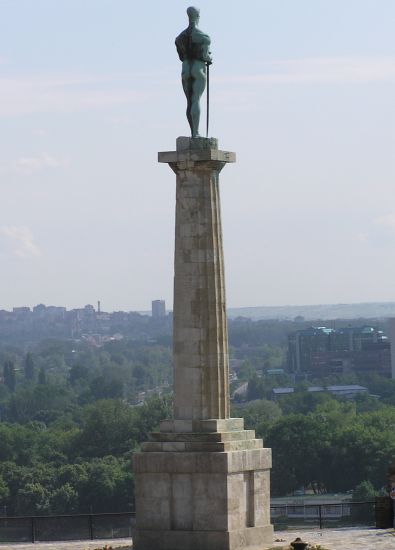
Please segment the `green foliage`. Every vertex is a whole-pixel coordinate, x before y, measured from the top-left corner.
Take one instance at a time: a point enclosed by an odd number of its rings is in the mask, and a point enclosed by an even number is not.
[[[295,393],[284,395],[278,398],[278,402],[284,414],[306,414],[312,411],[321,404],[333,401],[333,399],[329,394],[317,392],[297,391]]]
[[[273,450],[273,489],[276,494],[285,494],[301,486],[316,484],[334,492],[351,490],[359,484],[366,480],[370,481],[375,488],[380,488],[385,482],[387,464],[395,454],[395,408],[386,406],[371,412],[358,413],[356,404],[352,402],[342,402],[334,399],[330,399],[317,405],[306,414],[290,414],[282,417],[270,430],[267,443]]]
[[[255,371],[248,380],[247,400],[250,401],[256,399],[260,399],[264,397],[266,390],[265,382],[263,378],[258,376]]]
[[[161,419],[170,416],[170,400],[153,397],[140,407],[134,407],[120,400],[103,400],[81,407],[75,407],[72,414],[65,415],[49,425],[36,421],[21,424],[0,422],[0,505],[6,505],[9,514],[84,513],[92,510],[98,512],[130,510],[133,504],[133,484],[131,458],[133,450],[137,448],[141,441],[147,439],[148,433],[156,429]],[[41,390],[46,387],[36,386]]]
[[[48,425],[54,421],[61,415],[68,410],[72,409],[74,399],[72,394],[68,388],[52,384],[39,384],[30,387],[18,388],[9,401],[8,405],[5,409],[5,417],[12,422],[25,423],[34,420],[41,421]]]
[[[12,373],[8,368],[8,384],[0,384],[0,506],[7,506],[8,514],[73,513],[131,510],[133,499],[132,453],[158,426],[161,419],[171,417],[171,398],[153,396],[142,404],[137,402],[153,390],[166,394],[171,383],[172,363],[169,335],[160,332],[161,328],[140,319],[140,338],[109,342],[100,348],[91,348],[84,342],[44,341],[28,354],[16,348],[0,348],[0,364],[12,363]],[[291,385],[287,376],[269,376],[266,370],[283,366],[286,331],[281,323],[262,322],[259,326],[240,320],[231,323],[232,356],[243,361],[238,377],[248,382],[248,398],[254,400],[234,409],[233,416],[244,416],[246,429],[254,429],[273,450],[273,494],[284,495],[303,485],[329,491],[347,491],[370,483],[375,491],[385,484],[387,462],[395,456],[395,383],[375,376],[354,381],[368,386],[379,398],[363,395],[349,402],[325,394],[300,391],[274,402],[267,399],[276,385]],[[149,330],[156,331],[156,341],[148,341]]]
[[[258,437],[265,438],[271,429],[281,417],[282,413],[281,409],[277,403],[263,399],[248,404],[243,407],[233,407],[232,416],[238,417],[243,416],[245,421],[245,429],[255,429]]]
[[[109,455],[114,455],[118,456],[132,450],[136,443],[134,438],[133,427],[137,425],[138,414],[134,408],[117,400],[102,400],[86,407],[84,411],[81,430],[78,437],[75,442],[75,454],[80,456],[89,457],[103,457]]]
[[[79,508],[79,496],[77,491],[70,483],[66,483],[59,487],[54,489],[50,496],[49,506],[51,513],[58,514],[67,514],[76,513]]]
[[[35,514],[39,515],[48,514],[50,507],[50,502],[49,504],[50,493],[48,489],[38,482],[33,483],[28,483],[18,491],[18,512],[22,515],[28,515],[33,509]]]
[[[69,372],[69,378],[68,378],[70,385],[74,388],[79,384],[89,381],[90,377],[90,370],[84,365],[77,364],[72,366]]]
[[[306,486],[312,482],[317,483],[324,481],[325,472],[321,470],[324,463],[329,465],[332,451],[328,423],[317,417],[292,414],[282,418],[271,428],[267,440],[267,445],[273,448],[273,461],[275,466],[273,470],[273,491],[277,494],[285,494],[296,489],[301,486]]]
[[[391,380],[382,377],[376,374],[372,374],[362,378],[361,383],[367,386],[372,394],[378,395],[382,403],[395,406],[395,380]]]
[[[40,369],[38,377],[38,382],[40,385],[44,385],[47,383],[47,379],[45,370],[43,366]]]
[[[3,375],[4,379],[4,383],[8,388],[11,392],[14,392],[16,387],[16,382],[15,365],[13,361],[11,360],[7,360],[4,364]]]
[[[9,496],[9,489],[5,481],[1,475],[0,477],[0,506]]]
[[[164,391],[171,378],[171,353],[169,348],[155,344],[150,346],[140,341],[112,342],[102,348],[94,349],[83,343],[46,341],[26,355],[16,349],[0,350],[0,359],[4,366],[6,384],[0,384],[0,506],[6,506],[8,515],[102,512],[130,510],[133,505],[132,453],[164,417],[171,417],[171,404],[168,398],[152,397],[141,406],[134,404],[138,393],[162,384]],[[23,365],[19,375],[16,365]]]
[[[366,480],[358,484],[354,490],[352,496],[352,500],[356,502],[361,502],[366,501],[373,500],[378,493],[375,489],[371,482]]]
[[[28,352],[26,355],[25,359],[24,372],[26,380],[33,381],[35,377],[35,365],[32,353]]]

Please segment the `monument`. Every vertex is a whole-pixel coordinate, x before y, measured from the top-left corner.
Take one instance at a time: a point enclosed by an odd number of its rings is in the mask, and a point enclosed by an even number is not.
[[[176,198],[173,355],[174,359],[174,419],[161,422],[159,433],[151,433],[151,440],[142,444],[142,452],[134,454],[134,467],[137,528],[134,543],[136,550],[220,550],[264,548],[273,541],[273,530],[270,524],[270,486],[271,450],[263,448],[262,440],[255,438],[254,430],[244,430],[243,418],[230,418],[229,395],[229,367],[222,236],[219,194],[219,174],[226,164],[235,162],[235,153],[220,150],[216,139],[199,137],[200,99],[206,85],[207,65],[212,62],[209,50],[210,38],[198,29],[199,10],[188,7],[189,27],[175,39],[182,65],[182,82],[187,101],[187,115],[192,137],[178,137],[175,151],[159,153],[159,162],[168,164],[176,175]]]

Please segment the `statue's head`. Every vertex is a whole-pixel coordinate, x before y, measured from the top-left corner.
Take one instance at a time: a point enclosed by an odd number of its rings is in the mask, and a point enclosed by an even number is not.
[[[193,6],[191,6],[187,8],[187,13],[190,23],[198,23],[200,15],[200,13],[199,9]]]

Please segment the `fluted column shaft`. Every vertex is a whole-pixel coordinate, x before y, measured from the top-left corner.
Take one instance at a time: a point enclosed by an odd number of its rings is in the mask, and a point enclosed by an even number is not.
[[[192,420],[229,418],[229,364],[223,252],[219,190],[219,174],[226,162],[234,162],[234,154],[218,150],[217,141],[213,139],[177,138],[177,152],[159,153],[159,162],[168,162],[177,176],[175,248],[174,299],[174,331],[173,342],[174,364],[174,419]]]

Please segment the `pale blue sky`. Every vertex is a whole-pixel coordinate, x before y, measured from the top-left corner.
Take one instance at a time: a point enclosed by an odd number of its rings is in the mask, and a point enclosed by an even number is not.
[[[187,24],[185,10],[189,3],[179,0],[0,0],[0,309],[42,303],[78,307],[101,299],[104,309],[149,309],[151,299],[165,298],[170,307],[172,296],[175,180],[170,168],[156,163],[156,151],[174,149],[176,136],[188,134],[183,96],[179,78],[180,66],[174,46],[174,38]],[[201,28],[211,35],[214,61],[211,73],[211,134],[219,139],[222,148],[237,151],[238,164],[226,167],[221,175],[221,186],[228,306],[303,304],[395,300],[395,2],[391,0],[203,0],[195,4],[201,9]]]

